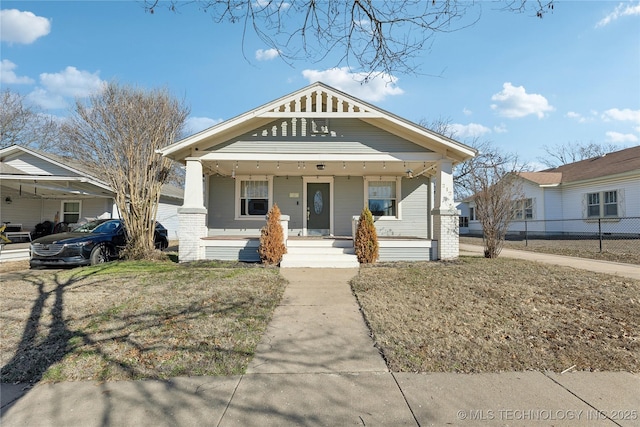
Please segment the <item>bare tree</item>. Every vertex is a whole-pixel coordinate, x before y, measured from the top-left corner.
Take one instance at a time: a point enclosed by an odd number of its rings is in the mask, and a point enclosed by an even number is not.
[[[562,165],[576,162],[582,160],[602,156],[608,153],[622,149],[620,146],[610,143],[604,143],[600,144],[593,142],[586,143],[574,142],[573,143],[557,144],[553,146],[542,145],[547,156],[542,157],[538,157],[538,161],[550,168],[555,168]]]
[[[9,89],[2,90],[0,110],[0,148],[4,148],[8,146],[16,144],[22,146],[46,150],[53,146],[57,141],[59,134],[59,126],[54,118],[41,112],[37,107],[30,105],[23,95],[14,92]]]
[[[172,142],[180,134],[190,109],[171,96],[167,90],[156,90],[148,91],[115,83],[109,83],[102,92],[89,97],[87,101],[76,100],[75,110],[63,128],[66,137],[64,151],[93,169],[98,177],[104,177],[116,193],[116,203],[130,239],[123,255],[131,259],[141,259],[152,257],[154,252],[153,233],[162,183],[166,181],[172,165],[170,160],[157,154],[156,150]]]
[[[189,4],[194,5],[210,15],[216,23],[227,21],[244,25],[243,41],[252,30],[266,46],[277,51],[282,59],[288,62],[299,60],[318,62],[327,57],[331,51],[340,55],[337,66],[345,64],[365,74],[364,81],[378,73],[415,72],[413,61],[436,33],[455,31],[474,24],[480,16],[479,4],[462,0],[396,0],[392,1],[368,0],[198,0],[187,2],[173,0],[166,2],[159,0],[145,0],[145,9],[153,14],[163,5],[174,11]],[[553,0],[504,0],[502,9],[520,12],[530,11],[540,18],[553,9]]]
[[[513,202],[522,198],[521,180],[517,179],[517,174],[526,168],[519,162],[517,155],[508,153],[503,153],[488,142],[474,144],[479,154],[474,158],[469,160],[458,167],[454,177],[457,186],[469,195],[471,202],[475,204],[476,216],[482,226],[484,239],[484,253],[486,258],[496,258],[500,254],[513,214],[512,210]]]

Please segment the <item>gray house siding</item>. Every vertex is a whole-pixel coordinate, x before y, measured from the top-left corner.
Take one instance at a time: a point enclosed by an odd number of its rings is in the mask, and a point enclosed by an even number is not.
[[[289,235],[294,236],[301,235],[303,226],[302,220],[303,210],[303,182],[301,177],[274,177],[273,181],[274,191],[274,201],[278,206],[282,214],[290,216],[289,229]]]
[[[329,121],[329,134],[313,134],[308,129],[303,137],[300,128],[302,119],[297,119],[297,126],[296,137],[292,133],[291,120],[285,121],[277,120],[259,129],[244,134],[225,143],[209,148],[210,151],[241,153],[307,153],[320,154],[341,152],[346,153],[411,152],[431,152],[425,148],[357,119],[333,119]],[[282,123],[287,123],[286,136],[283,128]],[[311,120],[307,120],[307,128],[309,128]]]
[[[256,220],[249,219],[235,220],[235,180],[229,177],[211,176],[209,183],[209,191],[208,222],[209,234],[214,236],[218,235],[253,236],[259,235],[259,231],[264,225],[264,219]]]
[[[401,219],[379,219],[375,221],[376,229],[379,236],[396,236],[430,238],[429,233],[429,219],[430,215],[429,196],[429,178],[421,177],[411,179],[403,179],[401,187]]]
[[[205,246],[205,259],[214,260],[236,261],[249,262],[256,262],[261,260],[258,252],[259,242],[259,238],[248,238],[243,240],[237,240],[225,242],[225,245],[215,246]]]
[[[429,179],[425,177],[419,177],[412,179],[403,179],[401,185],[401,219],[376,219],[375,224],[379,237],[416,237],[428,239],[430,226],[429,221]],[[208,220],[209,236],[233,235],[238,236],[257,236],[265,223],[264,219],[248,220],[235,220],[235,180],[228,177],[212,176],[209,182],[209,205]],[[352,236],[352,217],[360,215],[364,205],[364,179],[359,176],[335,176],[333,185],[334,197],[334,236]],[[289,231],[290,236],[301,235],[303,226],[303,181],[301,177],[273,177],[273,201],[278,204],[282,214],[290,216]]]

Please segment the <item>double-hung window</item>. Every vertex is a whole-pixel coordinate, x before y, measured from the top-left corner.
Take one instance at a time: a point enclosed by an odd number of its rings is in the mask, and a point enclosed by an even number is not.
[[[261,179],[243,178],[239,177],[236,181],[236,187],[237,203],[236,216],[240,218],[263,217],[267,214],[270,207],[271,191],[271,179]]]
[[[586,195],[587,218],[608,217],[618,217],[618,206],[619,198],[617,190],[609,191],[590,193]]]
[[[399,217],[398,206],[398,196],[400,192],[399,185],[401,184],[396,180],[367,180],[366,183],[367,191],[366,189],[367,205],[373,216],[382,217]]]
[[[533,203],[533,199],[527,198],[512,202],[512,216],[514,220],[521,220],[532,219],[534,218]]]

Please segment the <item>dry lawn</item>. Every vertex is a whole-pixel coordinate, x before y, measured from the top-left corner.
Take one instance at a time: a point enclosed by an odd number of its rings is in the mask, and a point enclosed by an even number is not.
[[[33,270],[7,271],[0,273],[0,288],[2,293],[0,345],[1,381],[6,382],[22,382],[80,380],[108,380],[150,378],[165,378],[180,375],[228,375],[243,373],[283,293],[285,283],[276,269],[236,265],[222,266],[207,264],[178,265],[170,262],[158,263],[131,263],[125,262],[70,270]]]
[[[640,281],[554,266],[509,259],[462,258],[451,263],[382,264],[360,270],[359,274],[351,283],[378,346],[383,353],[391,370],[402,372],[483,372],[541,370],[562,371],[575,365],[575,370],[596,371],[623,371],[640,372]]]

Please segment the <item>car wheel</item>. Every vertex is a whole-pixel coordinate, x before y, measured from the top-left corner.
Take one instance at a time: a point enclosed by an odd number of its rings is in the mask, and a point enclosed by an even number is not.
[[[101,264],[106,262],[109,260],[108,255],[108,250],[106,246],[102,245],[97,245],[99,246],[94,247],[91,253],[90,257],[91,265]]]
[[[158,248],[160,251],[164,251],[168,246],[168,242],[165,240],[161,240],[155,244],[157,250]]]

